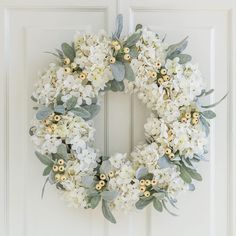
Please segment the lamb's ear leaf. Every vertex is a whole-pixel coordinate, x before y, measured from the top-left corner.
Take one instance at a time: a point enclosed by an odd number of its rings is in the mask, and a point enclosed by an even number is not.
[[[190,175],[183,166],[180,166],[180,176],[184,182],[190,184],[192,181],[192,179]]]
[[[43,164],[48,166],[53,165],[53,161],[47,156],[40,153],[41,152],[36,151],[35,154],[41,162],[42,164],[43,162]]]
[[[62,105],[59,105],[55,106],[54,110],[56,113],[63,114],[65,113],[65,107]]]
[[[136,44],[140,38],[142,33],[143,32],[139,31],[134,33],[130,36],[129,36],[127,40],[125,41],[124,46],[126,47],[130,47]]]
[[[47,117],[53,113],[53,110],[49,107],[42,107],[41,109],[37,111],[36,116],[37,119],[40,120],[46,119]]]
[[[77,103],[77,97],[73,96],[71,98],[67,100],[66,105],[67,109],[70,110],[74,108]]]
[[[84,119],[89,119],[91,115],[90,114],[87,110],[82,107],[78,107],[74,108],[70,111],[73,113],[78,116],[83,118]]]
[[[123,91],[124,89],[124,85],[123,81],[119,81],[121,82],[114,80],[113,79],[110,83],[110,87],[111,91],[115,92],[119,91]]]
[[[117,14],[116,20],[115,33],[113,34],[113,38],[115,39],[119,39],[123,28],[123,16],[124,15],[120,14],[118,16]]]
[[[45,182],[44,183],[41,193],[41,199],[43,199],[44,194],[46,185],[49,181],[49,177],[47,177]]]
[[[135,28],[135,31],[137,31],[141,29],[142,29],[143,26],[141,24],[137,24]]]
[[[43,172],[43,176],[48,176],[50,173],[52,169],[52,166],[49,166],[45,167],[45,168]]]
[[[167,54],[166,58],[171,58],[175,57],[179,54],[187,47],[187,43],[188,43],[187,41],[188,37],[185,37],[183,40],[176,44],[171,45],[167,48],[166,52],[167,50]]]
[[[207,119],[212,119],[216,117],[216,115],[213,111],[209,110],[208,110],[201,112],[201,116],[202,115]]]
[[[150,197],[143,199],[139,199],[139,201],[137,201],[135,205],[137,209],[141,209],[140,210],[144,208],[152,202],[154,198],[155,197],[151,196]]]
[[[90,113],[90,117],[88,118],[83,118],[86,120],[94,118],[99,112],[100,110],[100,106],[97,104],[93,104],[89,105],[84,105],[81,107]]]
[[[66,57],[67,57],[72,61],[73,61],[75,57],[75,53],[74,48],[67,43],[62,43],[61,47],[63,52]]]
[[[106,174],[108,174],[112,169],[112,168],[111,164],[109,160],[103,160],[103,161],[100,167],[100,172]]]
[[[175,56],[169,57],[169,59],[175,59],[173,58],[178,57],[179,58],[179,62],[177,63],[182,64],[184,64],[192,60],[192,57],[190,55],[186,54],[178,54]]]
[[[208,108],[212,108],[219,104],[221,102],[227,97],[229,93],[228,93],[222,97],[219,101],[213,104],[209,105],[204,105],[206,106],[203,105],[200,107],[205,108],[207,109]]]
[[[134,81],[135,79],[135,75],[132,68],[131,67],[129,63],[124,63],[125,69],[125,78],[130,81]]]
[[[157,211],[162,212],[163,211],[163,207],[161,201],[156,198],[153,200],[153,205],[154,207]]]
[[[125,68],[123,63],[119,61],[114,62],[116,63],[110,65],[114,79],[117,81],[122,81],[124,79],[125,73]]]
[[[57,155],[61,156],[60,157],[60,158],[67,159],[67,149],[66,145],[62,143],[63,144],[60,144],[57,148]]]
[[[101,194],[102,199],[103,199],[108,202],[110,202],[114,200],[118,195],[118,192],[114,190],[109,190],[111,191],[103,191]]]
[[[110,212],[109,204],[110,203],[108,203],[104,200],[102,200],[102,211],[105,218],[112,223],[116,223],[116,221],[111,211]]]
[[[90,205],[92,209],[95,209],[98,205],[101,199],[101,196],[99,194],[92,196],[90,199]]]
[[[170,211],[167,207],[164,200],[162,200],[162,204],[164,208],[167,212],[173,216],[178,216],[178,215]]]
[[[209,129],[210,125],[206,119],[202,116],[201,115],[200,120],[205,130],[206,136],[208,136],[210,132],[210,127]]]
[[[141,179],[148,174],[148,169],[145,167],[141,167],[137,169],[139,170],[136,171],[136,178],[140,180]]]

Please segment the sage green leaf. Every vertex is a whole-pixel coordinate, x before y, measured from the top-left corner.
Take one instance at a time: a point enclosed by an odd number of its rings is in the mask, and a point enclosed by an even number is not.
[[[71,97],[71,98],[67,100],[66,105],[67,109],[70,110],[74,108],[77,103],[77,98],[74,96]]]
[[[48,166],[53,165],[53,161],[47,156],[42,154],[37,151],[35,153],[38,158],[41,162],[42,164],[43,162],[43,164]]]
[[[176,44],[171,45],[167,48],[166,52],[167,50],[167,54],[166,58],[171,58],[175,57],[183,51],[187,46],[187,41],[188,37],[185,38],[180,42]]]
[[[103,191],[101,194],[102,199],[104,199],[106,201],[111,202],[112,201],[118,196],[118,192],[114,190],[109,190],[111,191]]]
[[[124,63],[125,69],[125,78],[130,81],[134,81],[135,79],[135,75],[132,68],[131,67],[129,63]]]
[[[129,47],[130,47],[136,44],[140,38],[140,37],[142,33],[143,32],[139,31],[134,33],[130,36],[129,36],[127,40],[125,41],[124,46]]]
[[[82,108],[89,112],[90,116],[89,118],[85,118],[84,116],[84,119],[88,120],[86,119],[91,119],[95,117],[99,112],[100,110],[100,106],[97,104],[93,104],[89,105],[83,105]]]
[[[200,113],[204,116],[204,117],[208,119],[212,119],[216,117],[216,115],[213,111],[209,110],[207,110]]]
[[[202,116],[201,115],[200,120],[205,130],[206,136],[208,136],[210,132],[210,127],[209,129],[210,125],[206,119]]]
[[[38,101],[32,94],[31,99],[32,101],[37,102]]]
[[[45,168],[43,172],[43,176],[46,176],[50,174],[52,167],[53,166],[49,166],[45,167]]]
[[[83,176],[82,175],[81,182],[83,186],[88,188],[92,186],[94,183],[94,177],[92,176],[85,175],[87,176]]]
[[[69,58],[71,61],[71,62],[73,61],[75,57],[75,53],[74,48],[67,43],[63,43],[61,46],[63,52],[65,56]]]
[[[123,63],[119,61],[117,61],[113,64],[110,64],[110,65],[114,79],[117,81],[122,81],[124,79],[125,73],[125,68]]]
[[[222,101],[228,96],[228,92],[226,95],[222,97],[219,101],[213,104],[209,105],[204,105],[206,106],[202,105],[201,107],[203,108],[207,108],[205,109],[215,107],[217,105]]]
[[[142,29],[143,26],[141,24],[137,24],[135,28],[135,31],[137,31],[141,29]]]
[[[47,178],[46,179],[43,186],[41,193],[41,199],[43,199],[44,194],[46,185],[49,181],[49,177]]]
[[[197,180],[198,181],[202,181],[202,177],[199,173],[198,174],[196,170],[193,170],[189,168],[184,165],[180,166],[183,167],[181,168],[185,170],[183,171],[186,171],[191,178]]]
[[[97,194],[97,195],[91,197],[90,200],[90,205],[92,209],[95,209],[98,205],[101,199],[101,196]]]
[[[124,84],[122,80],[121,82],[114,80],[112,80],[110,84],[110,87],[111,91],[115,92],[119,91],[123,91],[124,89]]]
[[[192,181],[190,174],[186,170],[183,166],[180,166],[180,176],[184,182],[190,184]]]
[[[100,173],[108,174],[112,169],[112,168],[111,164],[109,160],[104,160],[106,161],[103,161],[100,167]]]
[[[36,113],[36,117],[38,120],[42,120],[45,119],[54,112],[53,111],[51,108],[47,107],[43,107]]]
[[[102,211],[105,218],[112,223],[116,223],[116,221],[113,215],[110,210],[108,203],[104,200],[102,200]]]
[[[63,103],[61,99],[63,95],[63,94],[60,93],[56,98],[57,105],[62,105]]]
[[[62,105],[57,105],[54,109],[55,112],[60,114],[64,114],[65,112],[65,107]]]
[[[60,144],[57,148],[57,153],[61,158],[66,159],[67,159],[67,148],[65,144]]]
[[[51,185],[54,184],[55,184],[55,172],[51,171],[48,177],[48,180]]]
[[[82,118],[86,119],[90,118],[90,114],[87,110],[82,107],[78,107],[74,108],[70,111],[73,113],[77,116],[81,117]]]
[[[113,34],[113,38],[115,39],[119,39],[123,28],[123,18],[122,14],[119,14],[118,16],[117,14],[116,21],[115,33]]]
[[[175,56],[179,58],[179,62],[177,63],[181,64],[184,64],[190,61],[191,61],[192,57],[190,55],[186,54],[179,54]]]
[[[163,211],[163,207],[161,202],[156,198],[154,198],[153,201],[153,205],[154,207],[157,211],[162,212]]]
[[[161,169],[169,168],[172,164],[169,159],[169,158],[164,155],[165,156],[160,157],[158,160],[158,164]]]
[[[210,89],[210,90],[204,93],[204,97],[205,96],[209,95],[214,92],[214,89]]]
[[[60,59],[63,59],[64,58],[63,53],[61,50],[57,49],[55,49]]]
[[[178,216],[178,215],[170,211],[167,207],[164,200],[162,200],[162,204],[164,208],[167,212],[173,216]]]
[[[153,201],[154,197],[152,196],[149,197],[144,199],[139,199],[138,203],[137,201],[135,205],[137,209],[141,209],[140,210],[144,208]]]
[[[130,52],[129,53],[132,59],[133,58],[137,58],[139,54],[138,50],[137,50],[136,46],[134,46],[130,48]]]
[[[136,171],[136,178],[140,180],[141,179],[145,177],[148,173],[148,169],[145,167],[141,167],[137,169],[139,170]]]
[[[158,193],[154,193],[155,198],[159,200],[162,200],[165,196],[166,194],[163,192],[156,192]]]

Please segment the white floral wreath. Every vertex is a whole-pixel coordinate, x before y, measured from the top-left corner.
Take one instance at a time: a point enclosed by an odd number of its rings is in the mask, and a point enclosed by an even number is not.
[[[98,34],[82,33],[77,33],[72,44],[62,43],[62,50],[57,50],[53,53],[58,59],[56,63],[52,63],[41,75],[31,98],[38,104],[36,115],[32,122],[30,134],[37,149],[36,154],[40,161],[46,166],[42,174],[47,177],[43,188],[42,195],[47,182],[55,186],[66,200],[74,207],[90,208],[94,209],[102,200],[102,211],[105,217],[112,223],[116,222],[111,210],[129,211],[135,208],[142,209],[152,202],[155,209],[161,212],[165,208],[168,212],[167,203],[175,206],[177,193],[187,189],[191,191],[195,189],[192,180],[202,180],[201,176],[196,170],[194,163],[202,160],[206,151],[207,137],[210,125],[207,120],[215,117],[215,113],[207,109],[219,103],[204,106],[200,104],[200,97],[210,95],[214,89],[207,91],[203,88],[202,77],[197,66],[190,63],[191,56],[181,52],[187,47],[187,38],[176,44],[168,46],[161,40],[157,34],[144,27],[137,25],[135,32],[128,37],[120,38],[123,24],[122,16],[118,15],[116,22],[116,30],[110,39],[104,31]],[[133,92],[137,93],[138,98],[152,111],[145,125],[145,131],[146,143],[135,147],[130,155],[118,153],[109,157],[101,155],[98,150],[94,148],[94,128],[91,120],[99,111],[98,95],[107,90]]]

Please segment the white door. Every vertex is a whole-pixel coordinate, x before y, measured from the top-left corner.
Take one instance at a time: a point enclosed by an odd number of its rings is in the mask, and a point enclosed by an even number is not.
[[[80,236],[154,236],[158,235],[171,236],[235,236],[236,232],[234,227],[235,215],[235,206],[233,202],[235,195],[235,154],[234,140],[235,118],[235,68],[236,15],[235,17],[236,5],[232,0],[190,0],[152,0],[62,0],[58,1],[50,0],[9,0],[0,2],[0,136],[0,236]],[[162,35],[167,34],[166,41],[172,43],[178,41],[187,35],[189,36],[189,45],[187,51],[193,55],[193,61],[198,62],[208,87],[216,90],[210,101],[212,102],[222,97],[227,91],[231,90],[229,98],[216,108],[217,117],[212,124],[212,132],[210,138],[210,149],[209,156],[210,162],[202,163],[200,168],[204,181],[198,184],[195,193],[183,193],[179,199],[178,217],[174,217],[166,213],[161,214],[150,208],[144,211],[134,213],[127,215],[120,214],[117,218],[117,224],[113,225],[104,220],[100,208],[93,211],[68,208],[64,202],[59,199],[53,188],[47,187],[45,197],[41,200],[40,195],[44,179],[41,175],[42,167],[34,155],[32,145],[28,136],[29,124],[33,113],[30,97],[35,82],[37,78],[37,71],[45,67],[53,58],[43,52],[59,47],[62,41],[71,41],[75,30],[88,30],[96,31],[102,28],[112,33],[115,17],[118,12],[124,15],[125,32],[132,32],[137,22],[147,26]],[[143,126],[145,119],[146,109],[136,98],[125,94],[109,93],[104,99],[102,110],[95,122],[97,129],[97,144],[105,153],[112,153],[116,151],[129,152],[135,144],[143,140]]]

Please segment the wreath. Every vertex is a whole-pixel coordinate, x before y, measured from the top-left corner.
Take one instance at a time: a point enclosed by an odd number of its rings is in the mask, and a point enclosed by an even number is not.
[[[36,156],[46,166],[42,175],[47,177],[42,190],[42,197],[47,183],[54,185],[61,195],[70,205],[87,209],[96,208],[101,201],[103,216],[113,223],[117,223],[112,212],[118,210],[126,212],[136,209],[142,209],[151,203],[157,211],[162,212],[165,208],[170,214],[169,206],[175,206],[178,193],[187,190],[193,191],[195,188],[193,180],[201,181],[203,177],[197,172],[196,163],[206,159],[207,147],[207,137],[209,133],[210,124],[208,120],[217,116],[210,108],[218,104],[224,97],[217,103],[210,105],[201,104],[201,98],[211,94],[214,90],[205,91],[202,76],[197,65],[190,63],[192,56],[182,53],[187,45],[187,38],[176,44],[168,45],[156,33],[141,25],[137,25],[134,34],[120,38],[123,25],[122,15],[118,15],[116,21],[116,29],[111,38],[102,30],[98,34],[86,33],[76,33],[72,44],[64,43],[53,54],[57,59],[40,75],[31,98],[38,105],[33,108],[37,110],[30,129],[31,138],[36,147]],[[151,113],[145,125],[145,143],[137,145],[130,154],[116,153],[110,156],[103,155],[94,145],[94,129],[92,119],[98,114],[100,107],[99,97],[107,90],[136,93],[138,98],[150,109]]]

